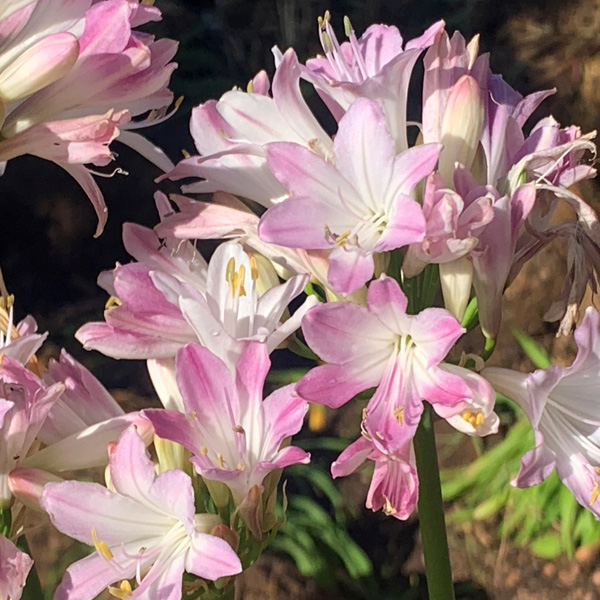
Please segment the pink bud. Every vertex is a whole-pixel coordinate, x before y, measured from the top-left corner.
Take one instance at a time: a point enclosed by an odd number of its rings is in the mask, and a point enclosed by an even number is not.
[[[456,161],[470,169],[481,137],[484,115],[482,93],[478,83],[472,76],[464,75],[453,86],[449,95],[442,123],[441,140],[444,147],[440,154],[439,161],[439,169],[446,185],[452,187],[453,175]]]
[[[14,496],[26,506],[34,510],[42,512],[40,505],[40,500],[45,484],[51,482],[60,482],[64,479],[43,470],[28,468],[16,468],[11,471],[8,477],[8,486]]]

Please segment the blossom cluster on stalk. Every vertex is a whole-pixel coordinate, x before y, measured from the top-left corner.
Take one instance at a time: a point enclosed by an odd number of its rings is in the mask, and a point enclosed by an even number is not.
[[[460,432],[481,437],[498,431],[495,390],[517,401],[535,428],[536,447],[524,457],[514,484],[523,487],[540,482],[554,469],[580,502],[599,517],[600,407],[595,395],[600,371],[600,316],[589,308],[574,335],[580,351],[570,368],[555,366],[526,375],[486,365],[502,323],[503,294],[527,260],[554,239],[563,238],[569,246],[568,273],[563,289],[546,314],[564,334],[574,329],[587,286],[594,290],[600,267],[600,225],[594,211],[568,188],[593,175],[594,134],[559,125],[551,116],[526,124],[551,90],[523,97],[489,69],[489,55],[479,55],[477,36],[468,43],[458,32],[450,36],[441,21],[406,43],[395,26],[371,25],[360,38],[345,19],[347,41],[339,44],[328,13],[317,23],[324,54],[301,63],[294,50],[276,50],[273,81],[261,70],[244,91],[236,88],[193,109],[191,131],[198,153],[175,164],[130,130],[162,116],[172,97],[167,88],[176,43],[137,33],[131,29],[161,16],[154,6],[134,0],[0,2],[0,30],[7,33],[0,47],[0,161],[30,152],[61,164],[85,187],[99,215],[99,232],[105,220],[103,200],[84,163],[104,166],[113,158],[108,144],[117,137],[143,152],[166,171],[160,180],[196,179],[182,187],[183,194],[213,194],[212,199],[155,193],[160,221],[154,230],[127,222],[122,240],[133,261],[100,274],[98,284],[109,294],[103,320],[84,324],[75,335],[84,347],[117,359],[143,359],[162,407],[125,413],[99,381],[66,351],[45,366],[35,357],[44,340],[31,317],[13,325],[13,302],[0,278],[0,596],[18,600],[32,560],[14,544],[28,529],[28,515],[45,513],[60,531],[93,548],[89,556],[69,566],[54,598],[91,600],[105,589],[118,598],[178,599],[232,591],[232,577],[254,562],[279,526],[275,510],[282,468],[309,462],[310,454],[290,441],[301,429],[310,402],[336,409],[350,401],[362,403],[362,418],[355,423],[356,438],[331,465],[332,476],[347,476],[366,463],[374,463],[365,506],[402,520],[412,515],[420,495],[414,439],[425,411],[431,410]],[[272,354],[286,348],[321,361],[300,379],[264,395]],[[424,66],[420,117],[410,122],[406,113],[412,72],[419,60]],[[300,81],[313,85],[336,127],[328,133],[302,97]],[[479,323],[481,355],[462,353],[461,339]],[[197,239],[224,239],[207,262],[196,249]],[[103,484],[76,480],[73,471],[104,468]],[[573,208],[575,220],[557,225],[552,215],[562,201]],[[146,120],[130,121],[152,110]]]

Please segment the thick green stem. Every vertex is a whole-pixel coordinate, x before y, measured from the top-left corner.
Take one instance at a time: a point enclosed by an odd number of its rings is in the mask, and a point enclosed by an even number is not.
[[[432,409],[428,403],[424,403],[424,411],[414,441],[415,454],[420,487],[418,506],[420,527],[422,539],[429,596],[429,600],[454,600],[454,594],[448,548],[441,491],[439,471],[433,426]]]

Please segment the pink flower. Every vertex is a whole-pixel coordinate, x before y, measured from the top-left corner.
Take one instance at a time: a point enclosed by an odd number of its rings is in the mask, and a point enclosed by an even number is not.
[[[110,478],[112,490],[98,484],[72,481],[46,484],[40,503],[60,531],[84,543],[95,546],[97,552],[69,566],[55,594],[55,600],[91,600],[112,583],[121,582],[120,591],[127,590],[131,598],[163,598],[167,600],[180,600],[182,592],[182,576],[184,571],[211,580],[241,572],[240,560],[226,541],[209,534],[221,521],[216,515],[203,514],[195,515],[193,490],[190,476],[179,470],[169,470],[156,477],[153,463],[146,454],[143,444],[132,427],[124,432],[110,454]],[[137,584],[133,590],[127,581],[133,577]]]
[[[512,482],[518,487],[529,487],[546,479],[554,469],[562,481],[573,493],[578,502],[600,519],[600,503],[598,499],[600,488],[600,447],[598,442],[600,429],[600,403],[598,399],[598,387],[600,383],[600,317],[594,309],[588,308],[581,324],[575,331],[578,353],[572,365],[566,368],[556,365],[526,375],[511,370],[491,367],[483,370],[482,375],[489,380],[497,391],[517,402],[526,413],[535,431],[536,446],[522,458],[520,471]]]
[[[307,403],[295,394],[293,384],[279,389],[263,400],[263,385],[271,364],[263,344],[252,343],[241,355],[233,375],[224,363],[207,349],[196,345],[188,345],[178,353],[176,375],[186,414],[159,409],[145,410],[143,414],[151,421],[158,436],[179,443],[192,453],[192,462],[196,471],[206,479],[225,483],[231,490],[236,507],[242,502],[254,486],[260,486],[268,473],[292,464],[309,462],[309,454],[294,446],[282,447],[283,441],[300,430],[307,407]]]
[[[331,140],[319,124],[301,96],[299,84],[301,70],[294,49],[289,49],[280,59],[273,79],[272,97],[268,96],[265,89],[251,90],[247,93],[236,89],[224,94],[219,101],[209,101],[193,110],[190,127],[199,155],[181,161],[167,177],[176,180],[187,177],[201,177],[204,181],[183,186],[184,193],[200,193],[222,191],[248,198],[268,207],[286,196],[285,187],[272,175],[265,158],[264,145],[271,142],[284,141],[296,143],[326,158],[331,150]]]
[[[271,352],[299,327],[302,316],[316,300],[309,299],[284,324],[279,321],[291,300],[300,294],[306,284],[307,276],[296,276],[265,291],[258,289],[260,271],[258,263],[236,243],[223,244],[216,250],[207,269],[203,260],[188,243],[178,245],[184,257],[162,248],[158,238],[149,230],[130,224],[123,231],[128,249],[145,262],[119,266],[113,272],[112,281],[102,281],[118,298],[119,305],[105,312],[106,323],[88,323],[75,334],[87,349],[96,349],[116,358],[172,359],[180,348],[189,343],[201,343],[228,363],[232,369],[243,348],[252,340],[264,341]],[[184,259],[190,249],[195,260],[186,264]]]
[[[437,308],[426,309],[415,315],[406,314],[407,299],[397,283],[389,277],[383,276],[369,286],[366,307],[348,303],[333,303],[314,307],[303,320],[303,332],[310,347],[327,363],[312,370],[297,385],[298,394],[307,400],[337,407],[365,389],[377,387],[364,413],[362,427],[365,437],[383,454],[394,456],[408,444],[414,435],[423,409],[422,401],[427,399],[444,418],[462,414],[469,421],[474,417],[478,427],[486,423],[486,416],[476,417],[483,407],[488,416],[495,398],[491,390],[477,375],[453,371],[440,364],[450,349],[464,331],[448,311]]]
[[[371,25],[358,40],[348,18],[344,19],[345,32],[349,41],[340,45],[330,22],[330,15],[327,10],[324,18],[319,20],[319,35],[325,56],[308,60],[302,73],[304,78],[311,82],[338,122],[355,100],[365,98],[381,103],[385,115],[387,127],[394,140],[396,152],[402,152],[408,148],[406,128],[406,108],[409,83],[413,67],[423,50],[431,45],[443,30],[445,23],[440,21],[431,26],[420,37],[403,44],[402,36],[396,27],[383,25]]]
[[[360,437],[345,450],[332,465],[331,470],[334,478],[348,475],[361,465],[367,459],[376,462],[366,501],[366,507],[374,511],[381,510],[387,515],[402,520],[407,519],[412,513],[417,504],[419,485],[416,469],[414,451],[411,442],[397,452],[391,453],[383,453],[374,446],[373,442],[364,437]]]
[[[29,572],[33,564],[33,560],[29,556],[22,552],[9,540],[0,534],[0,598],[8,600],[19,600],[21,596]]]
[[[258,229],[259,236],[265,241],[293,248],[318,249],[331,249],[328,280],[334,290],[346,294],[359,289],[374,275],[374,253],[398,248],[422,240],[425,232],[425,222],[421,207],[411,196],[416,185],[434,169],[440,147],[434,144],[414,147],[396,156],[393,139],[388,131],[383,113],[378,104],[368,100],[357,100],[341,121],[334,143],[334,156],[326,161],[299,145],[288,143],[275,143],[267,146],[267,159],[272,170],[289,191],[290,197],[269,209],[261,219]]]
[[[38,378],[19,363],[7,357],[2,357],[0,364],[0,438],[3,442],[0,446],[0,507],[8,507],[11,503],[11,495],[7,482],[8,475],[12,469],[23,463],[50,410],[64,389],[63,384],[56,384],[46,387]]]
[[[11,13],[0,14],[0,32],[4,41],[0,48],[0,116],[1,127],[0,162],[25,154],[32,154],[57,163],[73,176],[88,194],[98,216],[97,236],[106,222],[106,208],[100,191],[84,163],[106,166],[114,157],[108,146],[134,116],[169,105],[173,97],[167,86],[175,64],[171,62],[177,44],[170,40],[158,40],[132,31],[132,27],[160,18],[160,12],[152,7],[140,6],[137,0],[117,0],[64,2],[60,0],[27,3]],[[120,136],[121,141],[143,150],[144,146],[135,133]],[[156,162],[155,153],[150,152],[150,159]]]

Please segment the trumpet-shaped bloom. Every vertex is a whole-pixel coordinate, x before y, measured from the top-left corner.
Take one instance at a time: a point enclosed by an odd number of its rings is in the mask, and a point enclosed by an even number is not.
[[[347,447],[332,465],[331,470],[334,478],[348,475],[356,469],[368,459],[375,462],[374,470],[366,501],[366,507],[374,511],[381,510],[387,515],[403,520],[407,519],[412,513],[417,503],[419,486],[412,441],[396,452],[385,453],[376,448],[372,441],[363,436]]]
[[[319,36],[325,55],[308,60],[302,76],[312,83],[338,122],[354,101],[360,98],[367,98],[381,103],[390,133],[394,139],[396,152],[407,150],[406,111],[408,88],[412,70],[423,49],[429,47],[444,29],[444,21],[439,21],[428,28],[421,36],[406,43],[403,49],[403,38],[396,27],[383,25],[371,25],[358,40],[347,16],[344,20],[345,32],[349,40],[340,45],[330,22],[330,13],[326,12],[325,17],[319,20]]]
[[[233,367],[242,350],[250,340],[265,342],[271,352],[299,327],[302,316],[315,301],[310,299],[281,325],[280,319],[291,300],[301,293],[307,281],[307,276],[295,276],[283,284],[274,286],[260,295],[257,289],[259,264],[245,252],[239,244],[229,243],[220,246],[215,252],[206,273],[194,280],[179,260],[175,266],[171,264],[177,259],[154,252],[151,261],[120,266],[115,269],[110,287],[119,299],[120,305],[105,311],[106,323],[88,323],[75,334],[87,349],[95,349],[117,358],[172,359],[181,347],[189,343],[201,343]],[[135,231],[150,244],[149,236],[157,248],[160,242],[151,231],[131,225],[128,232]],[[179,273],[183,268],[187,275]]]
[[[101,192],[84,164],[106,166],[114,157],[108,146],[120,134],[123,127],[139,127],[141,123],[129,124],[130,118],[154,109],[161,110],[170,104],[172,95],[167,86],[175,64],[171,62],[177,46],[173,40],[159,40],[133,31],[133,27],[161,17],[158,9],[131,0],[75,1],[50,0],[17,4],[14,10],[0,13],[0,74],[0,162],[25,154],[32,154],[57,163],[75,178],[90,198],[98,217],[98,235],[106,222],[106,209]],[[133,134],[121,139],[126,144]],[[142,148],[133,138],[132,146]]]
[[[20,600],[28,574],[33,564],[32,559],[26,554],[22,552],[8,539],[0,534],[0,598],[10,600]]]
[[[254,486],[260,486],[268,473],[292,464],[309,462],[309,454],[294,446],[281,447],[283,441],[300,430],[307,407],[307,403],[295,394],[293,385],[281,388],[263,400],[263,385],[270,367],[270,363],[264,344],[252,343],[239,358],[234,376],[224,363],[207,349],[196,345],[188,345],[177,354],[177,380],[184,404],[185,414],[159,409],[145,410],[143,414],[151,421],[158,436],[181,444],[193,454],[192,462],[197,472],[208,480],[221,481],[230,488],[236,505],[240,504]]]
[[[340,122],[334,145],[334,159],[326,161],[299,145],[288,143],[274,143],[267,146],[267,159],[272,170],[290,192],[290,197],[269,209],[262,217],[258,230],[259,236],[265,241],[289,247],[311,249],[331,249],[328,280],[335,290],[342,293],[352,293],[372,278],[374,271],[373,253],[391,250],[424,239],[425,221],[421,207],[411,196],[414,187],[434,169],[440,148],[437,144],[414,147],[396,156],[393,140],[386,126],[384,114],[377,103],[362,99],[355,102]]]
[[[366,307],[348,303],[331,303],[313,308],[303,320],[303,332],[310,347],[327,363],[312,370],[297,385],[298,394],[310,401],[338,407],[363,390],[378,386],[363,416],[362,427],[364,434],[380,452],[390,456],[400,452],[413,437],[420,419],[425,399],[445,418],[459,414],[481,427],[487,419],[476,407],[471,410],[468,405],[494,405],[490,386],[474,384],[482,379],[473,373],[467,378],[440,365],[447,353],[464,331],[454,317],[446,310],[435,308],[426,309],[416,315],[406,314],[407,300],[397,282],[383,275],[369,287]]]
[[[18,362],[7,357],[2,357],[0,364],[0,438],[3,442],[0,446],[0,507],[10,506],[11,495],[7,482],[9,472],[24,461],[28,452],[53,405],[58,399],[64,388],[63,384],[54,384],[48,387],[44,386],[40,379]]]
[[[184,571],[211,580],[240,573],[241,567],[239,559],[227,542],[210,534],[211,530],[221,522],[216,515],[194,514],[194,494],[190,477],[179,470],[171,470],[156,476],[153,464],[146,454],[144,445],[133,427],[123,433],[110,455],[110,478],[113,489],[109,490],[98,484],[72,481],[46,484],[40,504],[48,513],[55,526],[64,533],[97,549],[93,554],[71,565],[67,570],[55,594],[55,600],[91,600],[112,583],[125,582],[115,591],[126,590],[129,598],[159,598],[167,600],[180,600],[182,593],[182,576]],[[127,580],[133,578],[137,581],[133,591]]]
[[[525,375],[511,370],[491,367],[483,370],[482,375],[490,381],[496,390],[515,401],[523,408],[535,431],[536,446],[522,458],[520,471],[512,483],[518,487],[528,487],[541,482],[555,469],[561,480],[573,493],[578,502],[600,519],[600,503],[598,499],[600,488],[600,402],[598,398],[598,388],[600,384],[600,317],[594,309],[588,308],[581,324],[575,331],[578,352],[574,362],[567,368],[557,365]]]
[[[279,141],[294,142],[324,157],[331,153],[331,139],[321,127],[301,96],[299,83],[301,71],[294,49],[289,49],[281,56],[273,79],[272,97],[268,96],[265,88],[258,85],[245,92],[234,90],[223,95],[219,101],[208,101],[193,110],[190,127],[199,155],[182,160],[167,177],[177,180],[188,177],[199,177],[206,180],[184,186],[183,192],[198,193],[221,191],[249,198],[267,207],[285,197],[285,187],[274,177],[267,164],[265,157],[264,144]]]

